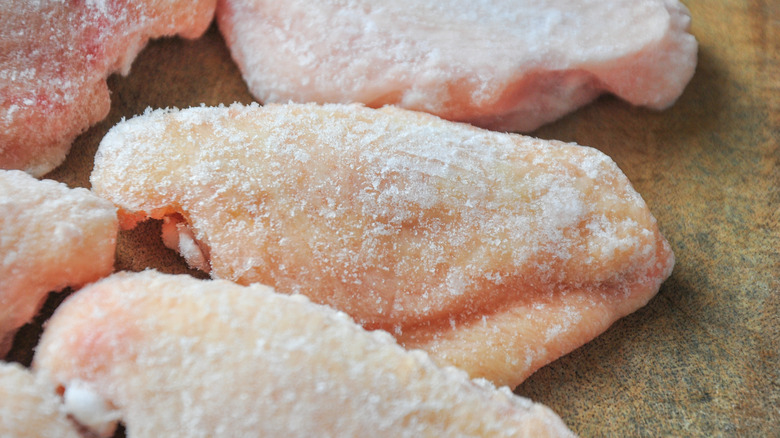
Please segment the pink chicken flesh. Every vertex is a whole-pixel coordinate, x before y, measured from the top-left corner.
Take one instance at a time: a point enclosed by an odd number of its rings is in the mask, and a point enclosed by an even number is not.
[[[111,104],[106,79],[113,72],[128,73],[133,60],[150,38],[179,34],[184,37],[195,38],[206,30],[213,17],[216,0],[144,0],[140,1],[114,0],[58,1],[52,0],[5,0],[0,3],[0,169],[21,169],[35,176],[43,176],[63,161],[74,139],[89,127],[107,116]]]
[[[461,370],[437,367],[425,353],[406,351],[384,332],[367,332],[342,313],[312,303],[301,296],[285,296],[259,284],[246,287],[222,280],[197,280],[188,276],[173,276],[147,271],[135,274],[119,273],[83,289],[64,302],[49,322],[33,361],[36,371],[64,389],[66,409],[79,421],[110,435],[110,418],[123,418],[129,437],[187,436],[274,437],[573,437],[561,420],[547,408],[482,381],[471,381]],[[101,408],[84,410],[84,402]]]
[[[4,356],[10,346],[14,332],[34,316],[49,292],[59,290],[67,286],[80,286],[112,273],[113,268],[118,227],[116,208],[109,202],[99,198],[84,188],[71,189],[61,183],[50,180],[38,180],[23,172],[15,170],[0,170],[0,357]]]
[[[361,102],[373,107],[389,104],[432,113],[450,120],[463,121],[491,129],[528,132],[587,103],[607,91],[633,104],[663,110],[678,98],[696,70],[697,42],[689,32],[690,14],[678,0],[539,0],[445,0],[436,2],[363,0],[330,0],[313,2],[304,0],[219,0],[217,15],[219,26],[252,93],[262,102]]]
[[[55,391],[56,387],[45,380],[16,364],[0,362],[0,436],[11,438],[22,437],[77,438],[81,437],[73,423],[68,419],[61,399]]]

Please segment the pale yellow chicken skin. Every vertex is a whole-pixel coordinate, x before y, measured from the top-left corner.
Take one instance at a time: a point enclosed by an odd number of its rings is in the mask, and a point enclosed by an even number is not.
[[[438,362],[458,365],[476,377],[514,386],[539,367],[595,337],[617,319],[646,304],[670,273],[675,259],[644,202],[610,158],[592,148],[488,131],[393,107],[376,110],[356,105],[293,105],[239,106],[151,112],[116,125],[100,144],[91,178],[94,191],[119,206],[122,224],[127,228],[148,217],[165,218],[164,239],[193,264],[214,276],[244,284],[260,282],[285,293],[299,293],[348,313],[368,329],[381,328],[393,333],[403,345],[427,350]]]

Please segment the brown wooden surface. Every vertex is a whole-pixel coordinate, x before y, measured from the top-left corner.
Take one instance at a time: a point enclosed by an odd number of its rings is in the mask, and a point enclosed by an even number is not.
[[[621,320],[599,338],[536,373],[515,391],[551,406],[581,436],[780,436],[780,159],[780,1],[699,0],[686,2],[693,15],[693,32],[700,44],[699,64],[693,80],[675,107],[661,113],[635,108],[608,96],[536,132],[535,136],[573,141],[601,149],[616,161],[648,203],[678,257],[674,273],[647,307]],[[215,27],[197,41],[166,39],[153,42],[140,55],[128,77],[111,76],[112,109],[108,118],[77,139],[65,164],[47,176],[72,185],[88,187],[93,156],[104,133],[120,119],[142,113],[146,107],[213,105],[252,100]],[[158,223],[152,222],[120,235],[117,269],[141,270],[149,266],[168,272],[190,272],[178,256],[161,245]],[[40,319],[21,331],[9,358],[29,364],[35,339],[40,332]],[[45,312],[49,313],[64,295],[52,296]]]

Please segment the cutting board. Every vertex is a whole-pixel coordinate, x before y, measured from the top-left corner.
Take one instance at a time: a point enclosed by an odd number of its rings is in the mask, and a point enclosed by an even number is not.
[[[608,96],[532,134],[539,137],[564,140],[595,147],[612,157],[647,201],[678,259],[674,272],[648,306],[623,319],[593,341],[535,373],[515,391],[551,407],[581,436],[780,436],[780,122],[780,1],[687,0],[693,19],[692,32],[701,43],[696,74],[677,104],[663,113],[637,108]],[[112,108],[107,118],[77,139],[65,163],[46,177],[87,188],[94,155],[102,136],[121,119],[142,113],[148,107],[182,107],[253,101],[215,26],[201,38],[192,42],[174,38],[154,41],[140,54],[127,77],[110,76]],[[160,223],[152,221],[119,235],[116,270],[139,270],[151,267],[170,273],[189,273],[203,278],[160,242]],[[9,358],[29,365],[42,322],[68,292],[53,295],[36,321],[21,329]]]

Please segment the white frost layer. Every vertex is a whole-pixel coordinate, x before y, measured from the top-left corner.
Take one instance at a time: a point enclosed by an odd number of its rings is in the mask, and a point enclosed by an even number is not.
[[[696,65],[697,42],[689,32],[690,14],[678,0],[621,0],[605,2],[598,0],[448,0],[422,3],[414,0],[383,1],[373,0],[327,1],[225,0],[217,12],[218,23],[252,93],[263,102],[360,102],[377,107],[387,103],[428,112],[450,119],[469,122],[494,129],[529,131],[592,100],[603,91],[613,93],[633,104],[659,109],[672,105],[692,76]]]
[[[35,374],[15,363],[8,363],[0,361],[0,436],[12,438],[21,437],[76,438],[81,436],[66,415],[64,408],[59,397],[56,393],[53,385],[40,375]]]
[[[15,170],[0,170],[0,339],[32,319],[49,292],[58,291],[67,286],[80,286],[109,274],[113,269],[118,224],[116,209],[111,203],[82,188],[71,189],[62,183],[50,180],[38,180],[23,172]],[[5,353],[0,344],[0,357]]]
[[[67,386],[66,402],[82,421],[100,425],[115,418],[105,399],[120,411],[129,437],[179,436],[196,437],[227,436],[440,437],[571,437],[571,433],[552,411],[483,381],[470,381],[465,372],[451,367],[438,368],[424,352],[401,349],[386,332],[367,332],[341,313],[312,303],[300,296],[286,296],[260,285],[244,287],[225,281],[205,281],[147,271],[140,273],[119,273],[81,290],[59,308],[50,321],[35,355],[36,367],[57,383]]]

